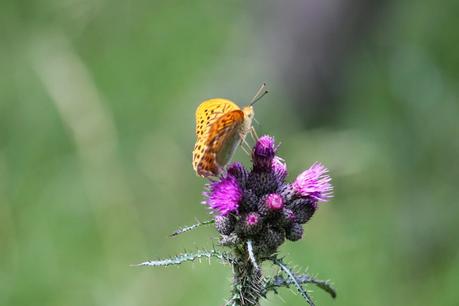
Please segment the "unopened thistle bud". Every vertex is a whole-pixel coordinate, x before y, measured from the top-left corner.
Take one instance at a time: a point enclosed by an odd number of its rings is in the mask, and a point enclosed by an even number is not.
[[[276,153],[274,138],[270,136],[261,136],[258,140],[255,146],[252,151],[253,171],[260,172],[266,172],[271,171],[271,167],[273,159]]]
[[[263,231],[260,236],[258,245],[261,247],[260,251],[264,256],[268,256],[276,252],[279,246],[282,245],[285,240],[285,231],[283,228],[279,228],[275,227],[276,228],[269,228]]]
[[[294,223],[292,226],[287,229],[286,234],[286,238],[291,241],[295,241],[300,240],[303,236],[304,230],[302,225],[297,223]]]
[[[284,184],[279,187],[278,192],[283,198],[285,203],[292,201],[295,197],[296,193],[294,187],[291,185],[293,184]]]
[[[268,193],[274,193],[279,188],[279,184],[277,179],[274,173],[270,172],[250,172],[248,180],[247,187],[253,190],[257,196],[261,196]]]
[[[243,212],[249,212],[256,211],[259,200],[259,199],[254,192],[250,189],[245,189],[247,190],[244,190],[243,200],[240,204],[240,211]]]
[[[223,235],[230,235],[234,230],[236,222],[236,218],[232,215],[227,215],[229,216],[216,216],[215,219],[215,226],[218,232]]]
[[[229,235],[222,235],[220,238],[220,242],[219,240],[220,245],[225,246],[233,246],[237,245],[241,243],[241,238],[234,232]]]
[[[310,220],[317,208],[317,203],[315,200],[311,199],[304,198],[300,198],[293,201],[287,205],[295,214],[296,222],[303,224]]]
[[[244,237],[251,237],[257,234],[261,230],[262,226],[262,221],[260,215],[256,212],[250,212],[252,213],[245,214],[241,216],[241,218],[237,224],[236,232],[240,235]]]
[[[279,225],[284,228],[286,228],[290,227],[293,223],[297,222],[296,216],[294,212],[291,209],[284,207],[282,211],[281,216],[279,220]]]
[[[227,173],[232,176],[235,177],[241,187],[244,187],[246,184],[248,176],[248,172],[246,168],[239,162],[234,162],[228,166],[227,169]]]

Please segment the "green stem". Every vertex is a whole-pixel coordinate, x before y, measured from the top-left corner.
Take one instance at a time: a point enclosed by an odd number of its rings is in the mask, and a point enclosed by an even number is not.
[[[262,292],[264,291],[264,283],[261,271],[259,267],[255,267],[250,257],[246,247],[242,250],[239,249],[235,250],[235,259],[232,265],[233,267],[233,286],[232,299],[226,304],[233,306],[259,306]]]

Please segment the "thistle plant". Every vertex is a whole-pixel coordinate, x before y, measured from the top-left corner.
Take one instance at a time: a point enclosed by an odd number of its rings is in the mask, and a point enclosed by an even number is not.
[[[283,258],[278,255],[278,249],[286,241],[300,241],[304,232],[303,225],[309,221],[319,207],[319,203],[328,201],[332,195],[331,178],[327,175],[328,171],[322,164],[316,163],[296,177],[295,181],[291,183],[284,182],[287,176],[287,166],[283,159],[276,155],[277,147],[273,138],[269,136],[262,136],[256,143],[252,150],[252,166],[250,171],[237,161],[228,165],[225,172],[216,180],[210,180],[206,187],[203,204],[209,207],[214,219],[181,228],[174,232],[172,237],[194,229],[203,225],[214,224],[219,235],[218,240],[219,247],[211,250],[200,250],[193,253],[184,253],[168,259],[148,261],[138,265],[143,266],[166,266],[175,265],[204,258],[214,258],[221,262],[232,266],[233,276],[231,294],[225,305],[238,306],[251,306],[260,305],[261,298],[267,298],[269,292],[276,294],[281,287],[294,287],[310,306],[315,305],[304,285],[314,285],[326,291],[334,298],[337,294],[328,281],[319,280],[307,274],[297,272],[288,265]],[[261,265],[268,261],[279,268],[275,274],[270,276],[265,274]]]

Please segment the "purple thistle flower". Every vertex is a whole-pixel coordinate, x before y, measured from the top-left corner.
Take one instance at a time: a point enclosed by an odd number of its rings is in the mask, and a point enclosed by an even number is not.
[[[221,216],[225,216],[233,212],[237,212],[240,202],[243,196],[243,192],[240,187],[235,177],[229,175],[223,178],[219,181],[211,183],[209,192],[204,194],[207,198],[206,204],[216,213]]]
[[[292,185],[296,193],[303,197],[308,197],[313,199],[317,201],[328,201],[332,196],[333,188],[331,184],[331,178],[327,175],[328,169],[320,163],[316,162],[311,167],[300,174]]]
[[[254,225],[258,224],[260,220],[259,220],[260,218],[258,214],[256,213],[251,213],[249,214],[248,214],[245,221],[246,221],[247,225],[253,226]]]
[[[282,209],[284,204],[281,196],[277,194],[269,194],[266,199],[266,206],[272,210],[274,210],[273,211]]]
[[[275,158],[276,151],[275,142],[273,137],[265,135],[259,138],[254,147],[252,151],[252,155],[253,167],[254,171],[266,172],[271,170],[271,166],[274,156]]]
[[[284,201],[282,197],[278,194],[274,193],[270,193],[272,194],[267,194],[262,197],[258,205],[258,210],[261,215],[266,218],[271,219],[275,216],[279,217],[282,210],[284,206]]]

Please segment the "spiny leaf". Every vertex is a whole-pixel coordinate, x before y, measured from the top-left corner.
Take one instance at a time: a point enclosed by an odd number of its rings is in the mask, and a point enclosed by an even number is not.
[[[306,274],[299,275],[295,275],[295,277],[300,284],[305,284],[309,283],[314,284],[328,293],[333,297],[331,298],[336,298],[337,294],[335,289],[331,286],[330,281],[319,280],[310,276]],[[276,288],[283,287],[288,287],[293,284],[292,280],[288,279],[284,279],[284,277],[280,275],[276,275],[266,286],[266,291],[273,290],[274,292]]]
[[[311,306],[315,306],[314,302],[312,300],[306,291],[301,285],[301,284],[289,267],[280,259],[276,258],[272,258],[273,263],[281,268],[285,273],[291,281],[293,285],[297,288],[298,291],[309,304]]]
[[[233,263],[234,259],[228,254],[224,253],[214,250],[203,250],[193,253],[183,253],[173,257],[164,259],[149,261],[144,262],[133,266],[164,266],[179,265],[185,262],[192,261],[199,259],[206,258],[210,259],[211,258],[215,258],[219,259],[224,262],[229,263]]]
[[[216,221],[213,219],[205,221],[202,222],[199,222],[190,226],[186,226],[178,229],[171,234],[170,237],[173,237],[178,235],[195,229],[201,226],[206,225],[212,224]]]

